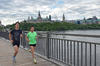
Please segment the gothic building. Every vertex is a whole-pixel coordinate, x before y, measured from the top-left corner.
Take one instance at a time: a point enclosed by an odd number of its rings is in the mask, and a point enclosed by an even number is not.
[[[40,11],[38,12],[38,16],[35,20],[32,16],[29,16],[27,20],[25,21],[30,23],[34,23],[47,22],[51,22],[52,20],[51,19],[51,15],[47,16],[45,17],[47,18],[42,18],[41,15]]]

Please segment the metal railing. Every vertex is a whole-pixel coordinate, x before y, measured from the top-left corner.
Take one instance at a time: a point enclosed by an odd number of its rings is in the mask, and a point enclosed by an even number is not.
[[[67,38],[61,38],[61,36],[69,36],[69,35],[71,36],[71,34],[66,34],[68,35],[63,34],[48,32],[37,32],[38,34],[38,40],[36,49],[36,53],[40,54],[42,56],[55,62],[55,61],[59,63],[59,62],[66,65],[71,66],[99,66],[100,62],[100,58],[99,58],[100,56],[99,55],[100,53],[98,48],[100,48],[100,43],[88,41],[78,40],[78,39],[76,40],[72,40],[71,38],[71,40]],[[23,37],[21,41],[21,46],[24,48],[28,49],[30,48],[27,41],[25,40],[25,36],[27,33],[28,32],[23,32]],[[92,35],[90,36],[87,35],[87,36],[82,35],[82,37],[91,37],[93,36]],[[72,36],[76,36],[77,37],[75,33],[75,35],[73,34]],[[97,37],[98,38],[100,37],[94,36],[92,37]],[[81,36],[80,34],[79,36]]]
[[[54,61],[60,62],[67,65],[72,66],[98,66],[97,63],[97,46],[100,46],[100,43],[91,42],[76,40],[70,40],[65,38],[65,39],[58,37],[56,37],[60,35],[64,36],[62,35],[67,36],[64,34],[59,34],[50,32],[44,33],[38,32],[39,38],[39,40],[37,44],[36,53],[37,53],[49,59],[52,59]],[[91,34],[91,36],[87,35],[88,37],[92,37],[92,36]],[[86,37],[86,35],[84,36],[83,34],[82,37]],[[72,36],[76,36],[76,33],[75,35],[73,34]],[[24,43],[25,44],[27,45],[27,43]],[[93,36],[94,37],[95,37],[97,36]],[[71,35],[70,33],[69,35]],[[79,36],[81,36],[80,34]],[[25,40],[23,41],[25,42]],[[26,45],[25,47],[27,47]],[[29,49],[29,46],[28,47]],[[100,62],[100,59],[99,60]]]
[[[3,38],[9,39],[9,33],[8,32],[4,32],[0,31],[0,37],[5,37]]]

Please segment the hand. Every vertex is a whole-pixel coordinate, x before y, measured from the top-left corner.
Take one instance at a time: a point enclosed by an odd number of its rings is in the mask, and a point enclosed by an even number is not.
[[[20,37],[22,38],[23,36],[21,33]]]
[[[30,42],[30,40],[26,40],[29,42]]]
[[[11,41],[12,44],[13,42],[13,40],[9,40]]]

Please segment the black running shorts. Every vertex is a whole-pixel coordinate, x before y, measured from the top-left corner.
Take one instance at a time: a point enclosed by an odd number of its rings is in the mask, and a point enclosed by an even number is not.
[[[13,46],[18,46],[19,48],[20,44],[20,41],[14,41],[13,44]]]
[[[31,44],[28,46],[32,46],[36,47],[36,44]]]

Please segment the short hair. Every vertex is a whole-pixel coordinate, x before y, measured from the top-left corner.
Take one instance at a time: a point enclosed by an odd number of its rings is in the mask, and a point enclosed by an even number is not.
[[[34,28],[33,24],[30,28],[31,30],[32,26]]]
[[[19,24],[21,23],[18,22],[16,22],[15,25],[18,23]]]
[[[30,27],[35,27],[33,25]]]

